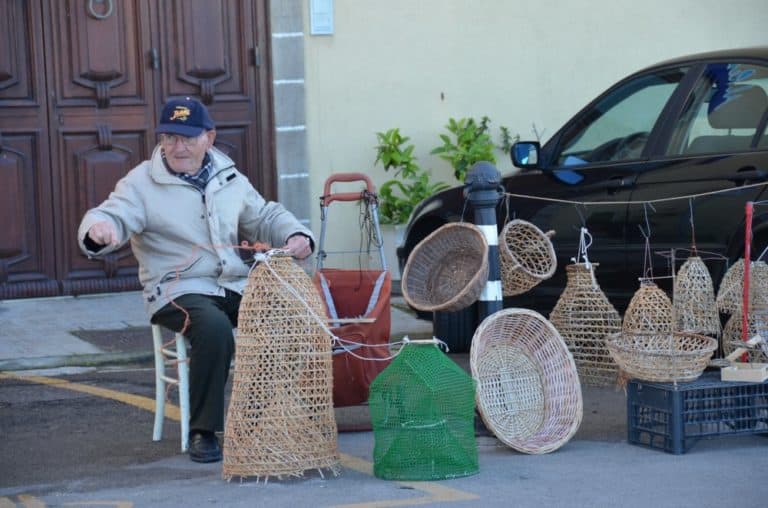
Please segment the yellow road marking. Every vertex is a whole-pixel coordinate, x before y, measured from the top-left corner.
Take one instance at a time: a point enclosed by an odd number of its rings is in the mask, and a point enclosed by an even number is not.
[[[399,485],[426,493],[427,496],[413,499],[385,500],[363,503],[340,505],[336,508],[383,508],[401,506],[411,506],[442,502],[453,502],[478,499],[478,495],[447,487],[431,482],[414,482],[400,481]],[[155,404],[154,399],[103,388],[71,382],[61,379],[39,376],[22,376],[6,372],[0,372],[0,378],[21,380],[89,394],[121,402],[154,412]],[[340,462],[345,467],[368,475],[373,477],[373,464],[364,460],[344,453],[340,453]],[[175,421],[180,421],[180,412],[178,407],[167,402],[165,408],[165,416]],[[29,508],[37,507],[42,505],[29,504]],[[4,498],[0,498],[1,504]]]

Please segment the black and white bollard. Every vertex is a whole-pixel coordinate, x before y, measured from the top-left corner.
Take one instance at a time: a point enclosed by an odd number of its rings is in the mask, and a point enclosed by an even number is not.
[[[492,163],[481,161],[474,164],[468,172],[465,178],[465,186],[468,200],[474,211],[474,223],[483,232],[489,247],[489,267],[488,280],[478,302],[478,322],[482,322],[486,317],[502,309],[503,305],[502,286],[500,278],[500,265],[498,245],[498,232],[496,216],[496,207],[503,195],[500,173]]]

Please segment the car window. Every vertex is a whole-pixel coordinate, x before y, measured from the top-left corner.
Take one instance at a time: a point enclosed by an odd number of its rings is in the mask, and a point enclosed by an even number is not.
[[[768,140],[764,134],[765,124],[764,118],[768,111],[768,68],[761,66],[745,64],[710,64],[686,101],[682,114],[677,122],[666,151],[667,155],[699,154],[746,151],[758,147],[768,147]]]
[[[565,133],[560,150],[555,159],[559,166],[572,166],[590,163],[636,159],[640,157],[652,129],[667,102],[686,72],[688,68],[679,68],[641,76],[618,87],[585,112],[569,130]]]

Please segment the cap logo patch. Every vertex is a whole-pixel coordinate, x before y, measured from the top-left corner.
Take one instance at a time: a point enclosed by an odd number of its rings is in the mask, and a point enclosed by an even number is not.
[[[170,117],[169,121],[174,121],[179,120],[183,122],[187,120],[191,113],[189,108],[185,106],[176,106],[171,117]]]

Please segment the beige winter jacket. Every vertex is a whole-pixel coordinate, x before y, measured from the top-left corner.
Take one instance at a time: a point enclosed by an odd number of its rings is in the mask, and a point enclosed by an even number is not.
[[[114,252],[130,239],[133,252],[139,264],[139,277],[147,310],[150,316],[177,296],[188,293],[195,293],[224,296],[224,288],[243,293],[250,266],[243,262],[234,246],[242,240],[266,242],[275,247],[282,247],[290,236],[300,233],[314,240],[312,233],[279,203],[265,201],[243,174],[236,169],[233,161],[222,152],[214,148],[209,151],[214,166],[204,195],[192,185],[169,173],[162,160],[160,148],[156,147],[150,160],[140,164],[119,181],[114,190],[102,204],[86,213],[78,229],[78,240],[82,251],[91,258]],[[92,224],[102,220],[110,220],[115,224],[120,246],[106,246],[97,252],[89,251],[83,241]]]

